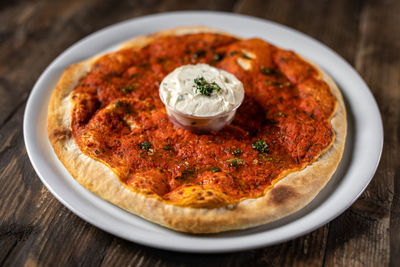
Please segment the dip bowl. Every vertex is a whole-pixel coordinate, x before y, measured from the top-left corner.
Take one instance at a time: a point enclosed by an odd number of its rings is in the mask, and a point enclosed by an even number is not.
[[[210,116],[197,116],[180,112],[175,109],[167,104],[160,95],[160,100],[164,103],[169,119],[178,127],[198,133],[208,133],[213,131],[215,132],[220,130],[227,125],[233,120],[237,110],[240,106],[244,100],[244,96],[238,104],[230,110],[225,112]]]

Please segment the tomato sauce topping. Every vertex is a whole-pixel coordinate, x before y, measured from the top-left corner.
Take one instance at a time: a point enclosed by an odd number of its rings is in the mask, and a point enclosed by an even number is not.
[[[174,205],[209,208],[218,207],[238,202],[244,199],[260,197],[285,173],[300,170],[317,159],[334,141],[334,132],[329,122],[335,111],[336,100],[316,69],[293,52],[278,48],[260,39],[240,40],[220,34],[202,33],[186,35],[161,37],[141,49],[126,49],[105,55],[98,59],[91,70],[81,81],[72,94],[73,111],[71,124],[74,138],[83,153],[106,164],[116,173],[123,184],[132,191],[139,192]],[[160,82],[170,72],[181,65],[205,63],[232,73],[244,84],[245,98],[232,123],[219,132],[201,135],[175,127],[169,120],[158,93]]]

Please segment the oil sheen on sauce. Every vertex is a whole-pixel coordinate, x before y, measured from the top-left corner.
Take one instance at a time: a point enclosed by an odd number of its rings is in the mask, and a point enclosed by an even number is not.
[[[71,97],[73,105],[71,125],[73,137],[83,153],[106,164],[117,173],[121,182],[128,188],[174,205],[207,208],[219,207],[249,198],[260,197],[283,172],[300,170],[317,159],[332,143],[335,137],[330,121],[335,111],[336,100],[325,82],[320,79],[318,71],[291,51],[283,50],[257,38],[240,40],[225,35],[209,33],[200,33],[180,36],[164,36],[140,49],[126,49],[105,55],[98,59],[91,70],[80,82],[73,92]],[[218,132],[198,134],[175,127],[168,118],[165,108],[159,96],[159,87],[166,76],[182,65],[206,64],[233,74],[244,85],[245,97],[232,123]],[[236,98],[234,94],[226,102],[215,96],[216,106],[191,107],[178,101],[179,95],[170,93],[171,104],[188,112],[198,112],[202,114],[213,114],[234,103]],[[188,92],[184,97],[197,97]]]

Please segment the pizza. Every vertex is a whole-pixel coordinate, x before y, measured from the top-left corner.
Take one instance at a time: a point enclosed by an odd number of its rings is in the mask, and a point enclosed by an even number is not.
[[[123,43],[117,51],[93,57],[70,66],[64,72],[53,92],[49,103],[47,124],[50,143],[59,159],[74,178],[88,190],[121,208],[153,222],[178,231],[193,233],[211,233],[253,227],[282,218],[306,206],[322,189],[333,175],[342,157],[346,135],[346,112],[341,93],[331,78],[317,66],[293,52],[278,47],[260,38],[244,39],[216,29],[201,26],[170,29],[135,38]],[[180,66],[202,63],[231,73],[244,84],[245,97],[232,122],[219,131],[200,134],[177,127],[169,119],[164,105],[159,96],[159,86],[164,77]]]

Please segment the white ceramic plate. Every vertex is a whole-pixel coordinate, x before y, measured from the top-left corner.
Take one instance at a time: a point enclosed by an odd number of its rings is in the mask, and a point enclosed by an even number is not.
[[[73,212],[86,221],[108,232],[125,239],[149,246],[178,251],[193,252],[207,252],[211,253],[241,250],[271,245],[303,235],[325,224],[340,214],[352,204],[367,186],[375,172],[380,158],[383,141],[383,129],[379,111],[375,101],[367,86],[353,68],[337,54],[319,42],[301,33],[281,25],[264,20],[246,16],[214,12],[176,12],[143,17],[126,21],[106,28],[90,35],[72,46],[55,59],[42,74],[33,88],[26,107],[24,121],[24,136],[28,154],[34,168],[42,181],[55,197]],[[338,170],[328,184],[310,204],[298,212],[275,222],[251,229],[210,235],[190,235],[166,229],[129,213],[95,196],[77,183],[58,160],[48,140],[46,129],[47,106],[52,90],[66,67],[97,54],[112,50],[115,45],[136,36],[147,34],[155,31],[184,25],[205,25],[221,29],[243,37],[260,37],[281,47],[294,50],[306,58],[318,64],[336,81],[343,93],[347,107],[349,129],[344,156]]]

